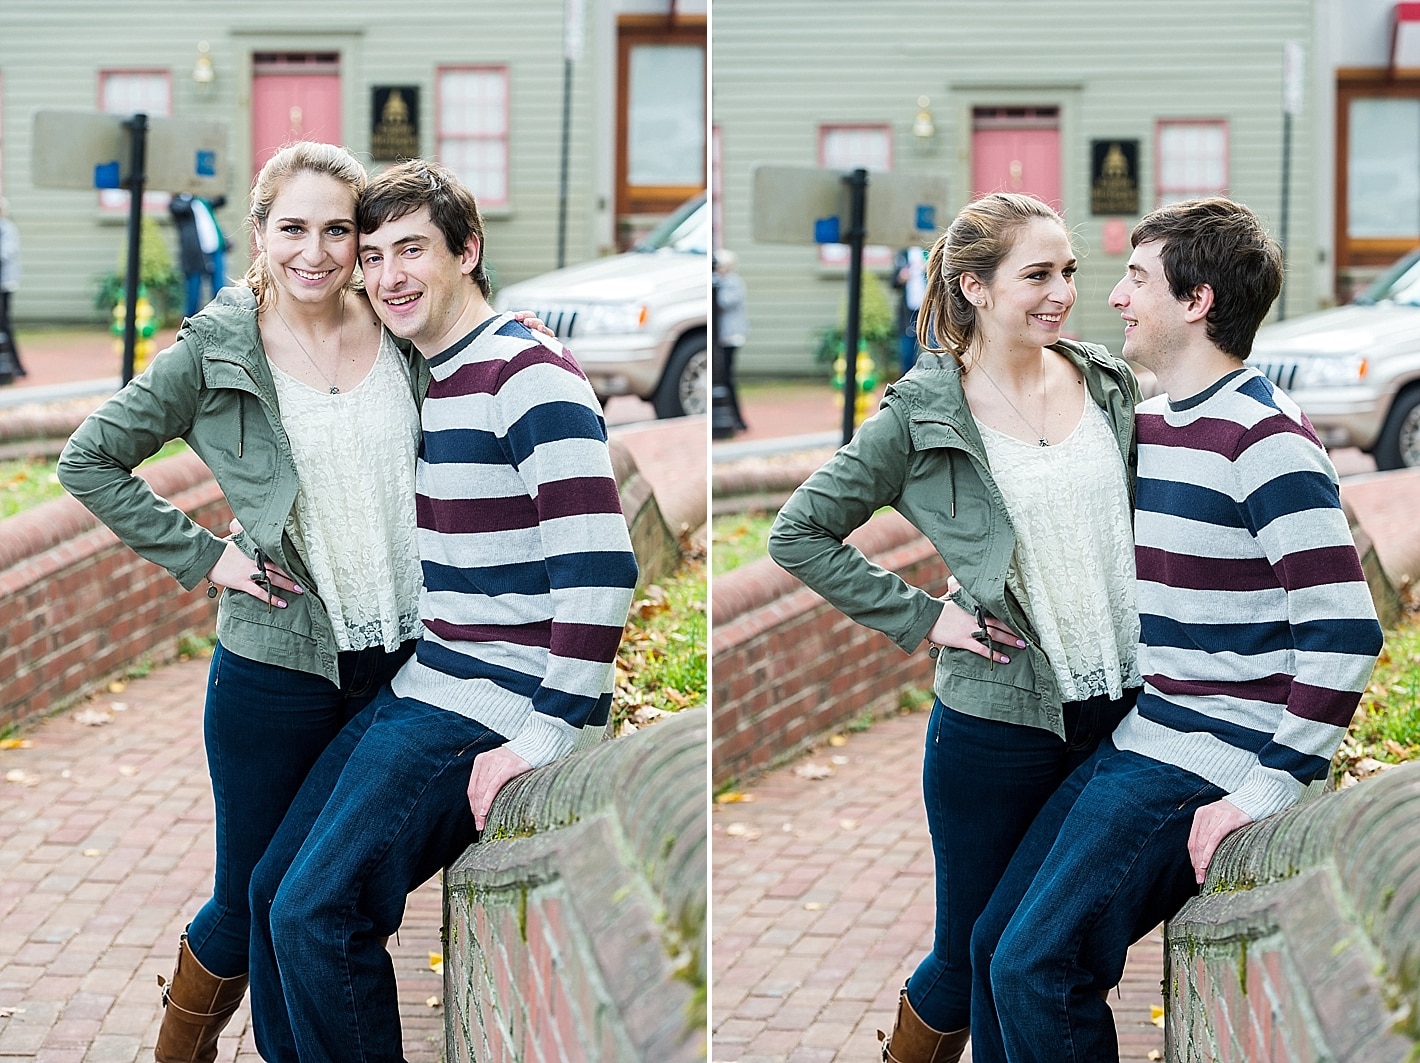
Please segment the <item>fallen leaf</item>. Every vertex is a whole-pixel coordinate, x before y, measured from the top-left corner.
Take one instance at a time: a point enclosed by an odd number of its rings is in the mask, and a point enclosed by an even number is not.
[[[73,714],[74,723],[87,726],[101,726],[110,723],[114,717],[108,712],[98,709],[85,709]]]
[[[123,712],[127,710],[129,706],[126,702],[120,702],[116,701],[110,703],[110,709],[114,712]]]
[[[437,1008],[441,1006],[441,999],[437,996],[431,996],[425,1000],[426,1006],[433,1008]]]
[[[1164,1026],[1164,1008],[1159,1005],[1150,1005],[1150,1017],[1153,1024],[1161,1028]]]
[[[1398,758],[1403,759],[1407,757],[1407,749],[1394,739],[1387,738],[1384,742],[1385,747],[1390,754]]]
[[[846,818],[839,821],[840,827],[845,830],[854,830],[858,828],[860,822],[856,819]]]
[[[841,747],[846,745],[848,740],[846,736],[841,734],[834,734],[828,739],[828,744],[833,747]]]
[[[126,689],[126,683],[121,680],[116,680],[109,683],[107,687],[107,691],[114,694],[123,693]]]
[[[715,801],[718,804],[751,803],[756,800],[755,795],[750,793],[727,791],[716,796]]]
[[[1372,757],[1367,756],[1361,758],[1355,763],[1354,768],[1362,778],[1379,773],[1393,766],[1382,762]]]
[[[0,750],[11,749],[24,749],[31,748],[32,742],[26,739],[10,738],[0,740]]]
[[[831,763],[836,766],[841,766],[846,765],[850,762],[848,757],[840,755],[836,755],[830,758]]]
[[[138,769],[134,767],[125,765],[119,767],[118,771],[120,775],[127,777],[135,776],[138,772]]]
[[[818,911],[823,909],[824,905],[820,902],[809,901],[803,905],[803,909],[807,911]]]
[[[437,974],[442,974],[444,960],[442,954],[437,952],[429,952],[429,966],[430,970]]]
[[[1160,1050],[1154,1049],[1148,1053],[1147,1059],[1151,1061],[1162,1061],[1164,1057]]]
[[[807,762],[794,768],[793,773],[799,777],[812,780],[820,780],[834,775],[832,767],[811,762]]]
[[[25,1009],[12,1007],[0,1007],[0,1018],[8,1018],[18,1014],[24,1013]]]
[[[732,837],[742,837],[748,840],[757,840],[760,836],[760,832],[751,828],[746,824],[742,822],[737,822],[729,825],[726,829],[726,835]]]
[[[7,782],[29,787],[37,785],[40,780],[38,776],[27,772],[21,769],[14,769],[6,773],[5,780]]]
[[[97,857],[104,854],[104,850],[97,848],[89,848],[82,851],[82,855],[86,857]]]
[[[1346,789],[1358,783],[1359,780],[1347,770],[1342,776],[1338,783],[1337,789],[1342,790]]]

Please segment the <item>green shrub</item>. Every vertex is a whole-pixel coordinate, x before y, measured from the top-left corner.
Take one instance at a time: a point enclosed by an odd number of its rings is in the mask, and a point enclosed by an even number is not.
[[[160,324],[167,325],[174,324],[183,302],[183,278],[176,268],[165,237],[156,219],[144,215],[140,232],[140,250],[139,281],[146,289]],[[94,305],[98,309],[109,313],[124,300],[128,250],[126,237],[119,249],[117,266],[115,270],[99,278]]]
[[[896,369],[898,362],[898,338],[895,307],[884,284],[874,272],[864,270],[861,276],[860,293],[860,341],[865,344],[877,367],[880,378]],[[814,354],[816,362],[832,368],[834,361],[843,354],[847,319],[847,298],[845,293],[840,305],[837,325],[819,331]]]

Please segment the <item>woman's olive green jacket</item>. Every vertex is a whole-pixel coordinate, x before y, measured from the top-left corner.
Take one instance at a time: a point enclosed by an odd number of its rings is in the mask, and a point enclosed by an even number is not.
[[[990,665],[986,657],[946,647],[938,658],[933,692],[944,704],[969,715],[1048,729],[1064,738],[1059,689],[1026,608],[1007,587],[1007,573],[1013,562],[1017,537],[965,398],[959,365],[950,357],[928,358],[887,390],[879,412],[861,426],[856,436],[797,490],[782,509],[770,534],[769,551],[774,560],[854,620],[884,633],[906,652],[916,651],[941,613],[941,601],[874,563],[843,539],[885,505],[895,508],[928,538],[962,586],[952,599],[971,613],[979,606],[1021,634],[1028,648],[1008,654],[1011,663]],[[1063,340],[1053,346],[1080,369],[1090,396],[1111,422],[1125,466],[1132,500],[1135,469],[1134,407],[1139,399],[1138,384],[1127,365],[1100,346]]]
[[[235,541],[252,558],[257,548],[294,578],[306,593],[285,595],[289,606],[276,610],[246,593],[225,591],[219,606],[217,633],[224,647],[247,658],[324,676],[339,685],[337,649],[332,623],[311,574],[285,530],[298,490],[296,466],[280,414],[271,370],[261,345],[254,295],[245,287],[225,288],[209,306],[183,323],[174,345],[157,355],[149,368],[87,418],[65,446],[57,468],[61,483],[133,550],[166,569],[188,590],[200,583],[222,554],[226,542],[156,494],[132,470],[171,439],[183,438],[210,469],[243,529]],[[415,400],[421,402],[430,378],[424,359],[411,346],[401,344]]]

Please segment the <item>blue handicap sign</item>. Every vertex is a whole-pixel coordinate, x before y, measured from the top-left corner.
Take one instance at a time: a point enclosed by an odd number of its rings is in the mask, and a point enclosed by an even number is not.
[[[209,150],[198,150],[196,154],[196,172],[198,176],[211,177],[216,177],[216,152]]]
[[[837,216],[832,216],[814,220],[814,241],[819,244],[833,244],[842,242],[840,220]]]
[[[115,189],[120,187],[120,164],[117,160],[99,164],[94,167],[94,187],[100,189]]]
[[[916,229],[923,231],[936,229],[935,212],[935,206],[928,204],[919,204],[916,208]]]

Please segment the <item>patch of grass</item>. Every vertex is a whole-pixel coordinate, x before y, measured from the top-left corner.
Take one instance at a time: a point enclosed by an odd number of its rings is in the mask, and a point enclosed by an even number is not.
[[[1412,614],[1386,634],[1385,645],[1354,719],[1333,763],[1333,777],[1339,781],[1348,773],[1355,779],[1378,771],[1372,761],[1388,764],[1399,763],[1420,757],[1420,616]]]
[[[0,462],[0,520],[61,496],[65,493],[56,475],[56,459],[21,459]],[[166,445],[143,465],[183,452],[189,448],[182,440],[174,440]]]
[[[707,689],[707,577],[704,557],[691,557],[670,578],[644,588],[641,596],[633,603],[630,618],[618,652],[612,718],[618,734],[626,721],[638,726],[651,722],[660,714],[704,703]]]
[[[213,632],[201,636],[185,635],[179,640],[177,651],[179,658],[185,660],[195,657],[210,657],[217,642],[217,634]]]
[[[715,516],[711,524],[712,575],[719,576],[767,555],[767,541],[776,513],[755,511]]]

